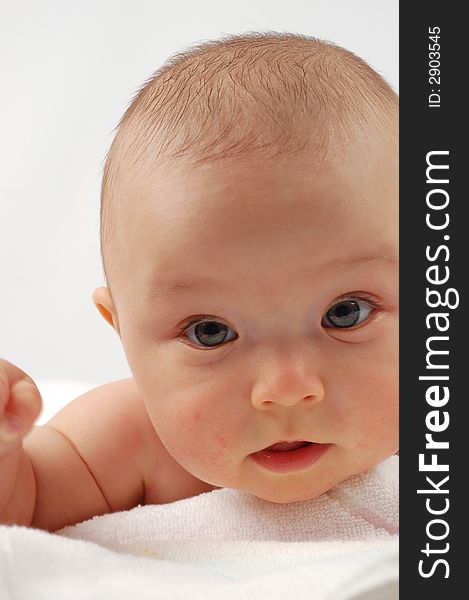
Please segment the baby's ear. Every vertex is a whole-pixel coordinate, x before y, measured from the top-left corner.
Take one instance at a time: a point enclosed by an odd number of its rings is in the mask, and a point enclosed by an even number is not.
[[[100,287],[95,289],[92,296],[93,302],[101,315],[116,331],[120,335],[118,319],[114,306],[113,301],[108,288],[106,287]]]

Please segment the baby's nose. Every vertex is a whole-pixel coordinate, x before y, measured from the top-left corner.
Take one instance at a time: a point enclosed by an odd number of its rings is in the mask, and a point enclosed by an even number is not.
[[[256,380],[252,388],[251,401],[254,407],[262,410],[267,409],[275,404],[280,404],[286,406],[293,406],[301,402],[311,404],[319,402],[324,398],[324,386],[318,370],[304,361],[299,359],[295,361],[294,357],[286,358],[278,357],[259,370]]]

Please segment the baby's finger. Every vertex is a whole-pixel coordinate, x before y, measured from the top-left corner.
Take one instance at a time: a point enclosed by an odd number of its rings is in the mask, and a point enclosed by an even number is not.
[[[24,380],[15,384],[10,392],[10,399],[0,423],[0,434],[4,440],[11,441],[19,437],[23,437],[31,427],[39,415],[42,406],[42,402],[40,394],[35,384],[28,380]]]
[[[11,387],[22,380],[33,381],[29,375],[15,365],[1,358],[0,359],[0,379],[4,380]]]
[[[11,363],[1,358],[0,359],[0,416],[2,415],[2,411],[5,410],[10,398],[12,388],[19,383],[23,381],[29,382],[34,385],[33,379],[26,373]]]
[[[8,382],[2,378],[1,373],[0,376],[0,419],[5,409],[10,391]]]

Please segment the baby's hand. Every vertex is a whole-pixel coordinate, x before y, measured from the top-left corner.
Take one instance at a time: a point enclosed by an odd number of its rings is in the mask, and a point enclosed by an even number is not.
[[[35,504],[35,479],[31,463],[23,448],[22,440],[31,428],[41,409],[42,403],[40,393],[31,378],[19,368],[0,358],[0,523],[30,525]]]
[[[23,437],[28,433],[42,408],[42,400],[39,390],[31,378],[19,368],[0,358],[0,461],[20,447]]]

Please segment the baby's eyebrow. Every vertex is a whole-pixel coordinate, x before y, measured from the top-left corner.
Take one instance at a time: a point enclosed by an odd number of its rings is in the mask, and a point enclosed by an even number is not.
[[[363,266],[372,263],[378,263],[392,267],[399,267],[399,258],[391,254],[365,254],[352,257],[345,258],[341,261],[334,260],[329,262],[326,266],[324,264],[324,268],[335,269],[341,272]]]
[[[359,266],[372,262],[376,261],[389,263],[398,265],[399,261],[397,257],[390,255],[363,255],[349,258],[348,258],[341,264],[348,266],[354,265]]]
[[[158,280],[157,284],[157,288],[165,293],[181,290],[191,289],[196,288],[203,288],[210,287],[216,285],[222,287],[222,284],[218,281],[214,279],[204,278],[199,278],[196,280],[189,280],[185,281],[177,280]]]
[[[229,292],[233,291],[231,287],[227,286],[219,281],[207,278],[200,278],[196,280],[181,281],[181,280],[158,279],[158,281],[152,285],[148,295],[144,296],[146,300],[154,298],[169,296],[191,290],[198,290],[196,289],[208,290],[211,288],[215,288],[219,291],[225,291]]]
[[[145,297],[146,300],[154,298],[169,296],[199,289],[204,290],[216,289],[218,292],[235,293],[235,289],[218,280],[209,278],[198,278],[193,280],[159,279],[149,287],[148,293]],[[398,265],[398,258],[393,256],[365,254],[341,259],[336,258],[321,265],[321,269],[330,269],[335,268],[342,271],[346,269],[355,268],[374,262],[386,263],[392,265]],[[311,267],[304,267],[304,276],[308,276],[312,271]]]

